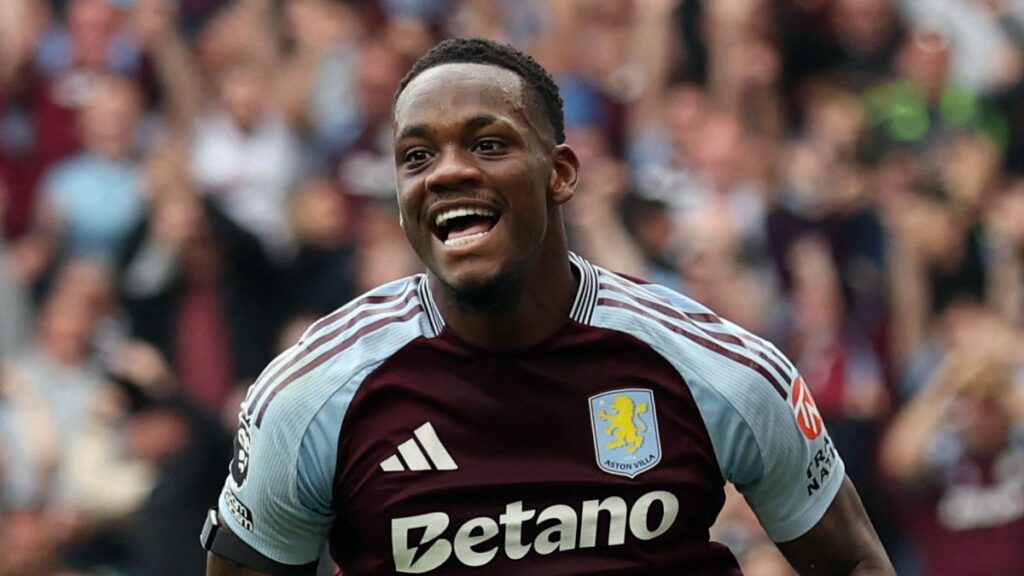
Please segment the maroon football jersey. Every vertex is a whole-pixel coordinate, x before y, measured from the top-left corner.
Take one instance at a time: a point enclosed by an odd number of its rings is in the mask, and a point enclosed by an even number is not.
[[[568,322],[544,342],[520,351],[487,351],[468,345],[444,325],[422,276],[387,285],[314,325],[295,348],[271,364],[243,403],[236,456],[220,502],[220,513],[233,532],[264,557],[283,564],[300,565],[314,561],[325,542],[346,575],[399,573],[476,574],[740,574],[734,558],[724,546],[709,541],[709,529],[722,507],[724,482],[736,482],[777,542],[799,537],[817,523],[838,490],[844,472],[808,392],[790,364],[773,347],[688,300],[661,287],[637,284],[572,257],[581,285]]]

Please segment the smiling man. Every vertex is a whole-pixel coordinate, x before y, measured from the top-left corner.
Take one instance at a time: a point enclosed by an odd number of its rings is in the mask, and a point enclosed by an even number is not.
[[[569,252],[560,209],[574,193],[580,163],[564,139],[561,99],[552,78],[529,57],[505,46],[473,38],[442,42],[417,62],[401,84],[395,105],[397,188],[403,229],[428,271],[377,289],[314,324],[297,345],[269,365],[242,405],[234,458],[220,501],[203,532],[211,576],[312,574],[325,544],[346,574],[677,574],[736,575],[741,573],[727,548],[709,541],[708,530],[723,505],[725,482],[737,484],[784,553],[803,574],[894,574],[799,374],[775,348],[681,295],[598,268]]]

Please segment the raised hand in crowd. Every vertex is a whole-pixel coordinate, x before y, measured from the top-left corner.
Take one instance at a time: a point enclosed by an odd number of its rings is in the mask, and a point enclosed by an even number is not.
[[[11,86],[17,87],[26,66],[32,58],[36,46],[48,20],[49,12],[44,3],[30,0],[10,0],[0,4],[0,104]]]

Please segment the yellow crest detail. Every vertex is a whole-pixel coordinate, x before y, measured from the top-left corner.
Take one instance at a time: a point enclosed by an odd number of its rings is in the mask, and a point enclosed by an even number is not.
[[[644,439],[643,433],[648,429],[644,421],[637,416],[648,411],[648,402],[643,402],[636,406],[630,397],[621,395],[614,398],[612,402],[612,413],[601,410],[599,414],[600,419],[610,424],[603,429],[605,434],[615,439],[605,445],[610,449],[615,449],[625,446],[628,453],[634,453],[643,445]]]

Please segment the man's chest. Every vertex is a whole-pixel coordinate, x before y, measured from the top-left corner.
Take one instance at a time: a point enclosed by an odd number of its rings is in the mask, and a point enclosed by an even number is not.
[[[342,428],[335,496],[339,518],[334,534],[335,554],[369,568],[374,561],[401,572],[459,572],[486,565],[491,574],[528,565],[537,573],[576,573],[581,564],[629,571],[628,566],[675,563],[682,555],[706,553],[707,531],[721,505],[723,483],[703,421],[684,381],[667,362],[629,339],[605,341],[583,341],[515,356],[450,353],[415,349],[375,373],[357,393]]]

